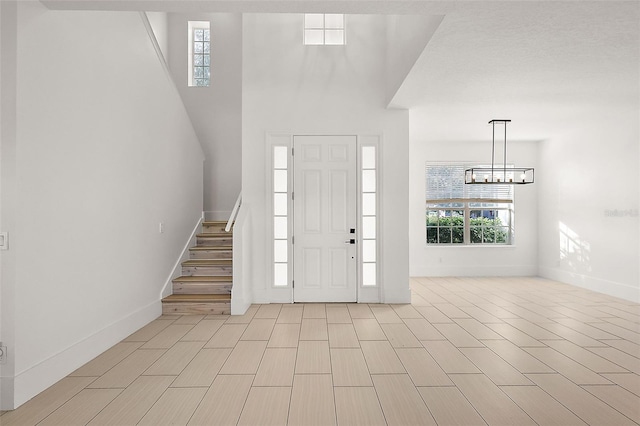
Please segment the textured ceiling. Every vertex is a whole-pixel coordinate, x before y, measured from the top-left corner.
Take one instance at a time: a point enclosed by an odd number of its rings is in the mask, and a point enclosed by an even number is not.
[[[541,140],[549,137],[596,107],[611,105],[612,112],[623,107],[638,110],[640,93],[640,1],[634,1],[407,1],[403,0],[381,1],[358,0],[336,1],[291,0],[287,1],[257,0],[249,1],[197,0],[40,0],[52,9],[142,10],[200,12],[322,12],[445,15],[443,20],[391,102],[394,107],[411,108],[413,137],[446,140],[486,139],[487,121],[493,118],[511,118],[510,133],[514,138],[522,140]]]
[[[516,139],[541,140],[561,131],[565,123],[572,123],[589,109],[604,105],[620,108],[638,108],[640,92],[640,2],[539,2],[502,5],[487,2],[484,9],[470,12],[462,9],[447,14],[392,102],[396,106],[413,109],[412,117],[425,117],[424,121],[413,124],[413,132],[424,133],[429,126],[431,138],[457,140],[474,138],[487,132],[486,122],[493,118],[512,118],[511,133]]]

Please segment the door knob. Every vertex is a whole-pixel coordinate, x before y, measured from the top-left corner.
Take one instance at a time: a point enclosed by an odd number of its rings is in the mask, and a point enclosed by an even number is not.
[[[347,240],[343,243],[348,244],[355,244],[355,239],[350,239],[348,240]]]

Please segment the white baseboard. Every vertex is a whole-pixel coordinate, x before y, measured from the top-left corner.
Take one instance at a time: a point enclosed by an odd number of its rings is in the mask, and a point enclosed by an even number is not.
[[[574,273],[554,268],[540,267],[540,276],[546,278],[608,295],[640,304],[640,288],[625,284]]]
[[[241,315],[245,314],[248,309],[251,305],[251,304],[236,296],[232,296],[231,309],[231,315]]]
[[[454,265],[423,265],[412,269],[409,276],[416,277],[449,277],[458,276],[462,277],[485,276],[538,276],[538,269],[536,265],[515,265],[511,266],[497,265],[470,266]]]
[[[128,336],[160,316],[162,312],[161,302],[158,300],[108,326],[61,352],[17,374],[13,380],[14,408],[18,407],[71,373]],[[3,382],[8,378],[3,378]]]

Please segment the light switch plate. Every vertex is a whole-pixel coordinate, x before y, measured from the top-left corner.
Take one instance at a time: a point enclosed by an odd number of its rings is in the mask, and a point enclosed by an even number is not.
[[[0,235],[0,250],[8,250],[8,236],[7,232],[1,232]]]

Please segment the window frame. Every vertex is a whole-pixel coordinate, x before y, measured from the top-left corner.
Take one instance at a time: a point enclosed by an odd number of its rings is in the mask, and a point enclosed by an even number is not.
[[[211,87],[211,26],[209,21],[188,21],[188,87]],[[195,52],[195,43],[200,41],[195,40],[195,32],[198,30],[204,30],[209,32],[209,40],[203,40],[203,50],[202,54],[203,58],[203,66],[195,65],[194,57],[200,52]],[[195,72],[196,68],[202,68],[203,72],[206,77],[195,77]],[[209,58],[209,65],[204,65],[207,54]],[[206,84],[196,84],[200,80],[206,82]],[[209,52],[206,51],[206,43],[209,47]]]
[[[464,185],[464,170],[471,167],[481,167],[474,163],[426,162],[425,173],[425,243],[427,247],[501,247],[514,245],[514,238],[515,206],[513,194],[513,186],[507,184],[501,185],[478,185],[472,186]],[[496,226],[476,226],[472,224],[472,215],[474,211],[499,212],[507,212],[501,216],[507,218],[506,222]],[[440,217],[454,217],[452,212],[462,212],[455,217],[461,217],[463,221],[462,227],[450,225],[440,226]],[[472,242],[472,229],[482,229],[482,242]],[[439,242],[441,235],[441,229],[451,229],[449,242]],[[493,229],[494,242],[484,242],[484,229]],[[500,228],[506,231],[505,242],[495,242],[498,235],[495,230]],[[462,241],[453,241],[454,237],[453,230],[463,228]],[[437,220],[435,227],[429,219],[433,212],[451,212],[449,216],[436,213]],[[430,172],[430,168],[446,167],[450,170],[443,170],[440,177]],[[429,184],[429,178],[436,179],[440,178],[439,182]],[[429,240],[435,236],[431,230],[435,229],[436,242]],[[493,219],[502,219],[498,212]],[[485,217],[482,212],[480,217]]]
[[[345,14],[317,13],[305,13],[303,16],[303,45],[308,46],[342,46],[346,45],[346,18]],[[327,16],[341,16],[341,26],[327,26]],[[332,32],[341,33],[341,38],[340,42],[327,42],[327,34]],[[319,26],[308,24],[308,17],[315,16],[319,16],[322,15],[322,25]],[[319,33],[322,35],[322,42],[310,42],[310,37],[309,36],[310,32]]]

